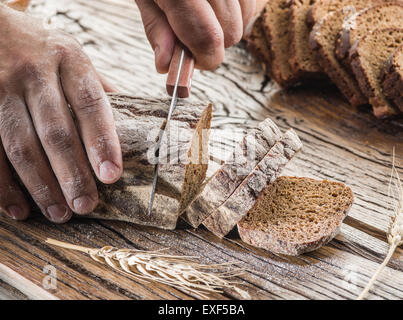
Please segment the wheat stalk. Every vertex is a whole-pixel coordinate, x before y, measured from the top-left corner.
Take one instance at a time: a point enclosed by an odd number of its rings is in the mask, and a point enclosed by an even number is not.
[[[391,177],[389,182],[389,186],[388,195],[395,199],[396,203],[388,235],[389,250],[383,262],[379,267],[367,285],[362,292],[358,297],[357,300],[362,300],[367,294],[372,287],[378,277],[383,270],[387,265],[392,257],[396,249],[403,244],[403,191],[402,182],[399,175],[395,165],[395,149],[393,149],[392,168]]]
[[[171,286],[193,294],[206,299],[209,293],[222,293],[224,289],[230,289],[235,291],[244,299],[251,299],[250,294],[234,285],[237,283],[228,279],[243,274],[243,269],[233,269],[234,263],[229,263],[209,265],[205,265],[195,262],[196,257],[190,256],[177,256],[164,254],[163,250],[155,251],[145,251],[133,249],[119,249],[109,246],[98,249],[84,247],[71,244],[52,239],[46,239],[47,243],[61,247],[86,253],[94,260],[107,265],[120,272],[123,272],[140,281],[147,282],[153,281]]]

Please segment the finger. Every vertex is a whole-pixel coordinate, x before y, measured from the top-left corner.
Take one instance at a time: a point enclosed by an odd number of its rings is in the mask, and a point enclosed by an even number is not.
[[[243,32],[251,22],[252,21],[256,11],[256,1],[246,0],[239,0],[240,5],[242,13],[243,25]]]
[[[26,101],[38,136],[67,202],[70,208],[75,212],[79,214],[85,214],[93,211],[98,203],[98,195],[96,185],[85,153],[77,131],[74,124],[71,113],[65,100],[57,73],[51,73],[43,76],[40,81],[31,81],[29,85],[26,85]]]
[[[156,68],[159,73],[167,73],[169,69],[169,65],[172,57],[175,43],[175,35],[164,13],[153,1],[147,0],[135,0],[139,8],[147,37],[155,53],[155,62]]]
[[[1,175],[0,184],[0,208],[10,217],[16,220],[24,220],[28,217],[30,212],[30,208],[28,203],[20,188],[14,180],[7,162],[6,156],[3,148],[0,142],[0,177]]]
[[[241,40],[243,32],[243,26],[242,13],[240,4],[238,0],[208,0],[215,13],[224,33],[224,42],[225,48],[231,47],[236,44]]]
[[[212,70],[218,67],[222,62],[224,58],[224,35],[220,24],[218,21],[213,9],[207,1],[193,0],[154,0],[163,11],[167,17],[169,23],[175,34],[184,45],[191,51],[195,58],[196,67],[200,69]]]
[[[101,182],[106,183],[114,183],[120,178],[123,169],[122,156],[120,144],[116,130],[111,106],[107,97],[97,76],[96,72],[89,59],[80,49],[76,52],[72,52],[66,55],[60,67],[62,86],[66,97],[71,106],[76,117],[80,135],[83,141],[90,162],[95,173]]]
[[[0,133],[2,144],[9,160],[12,165],[35,202],[47,218],[56,223],[62,223],[67,221],[71,218],[72,212],[68,207],[60,188],[40,144],[24,102],[18,96],[8,96],[0,106]]]
[[[110,82],[104,77],[98,73],[97,73],[99,81],[100,81],[105,92],[110,93],[115,93],[119,91],[117,87]]]

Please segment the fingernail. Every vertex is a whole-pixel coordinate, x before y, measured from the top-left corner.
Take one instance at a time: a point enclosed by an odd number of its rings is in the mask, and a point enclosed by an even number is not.
[[[48,207],[46,211],[51,221],[58,223],[62,223],[67,221],[69,217],[72,213],[71,212],[66,206],[62,205],[53,205]]]
[[[119,178],[120,170],[115,164],[110,161],[104,161],[100,166],[100,177],[102,181],[108,183],[113,182]]]
[[[79,214],[86,214],[91,212],[92,211],[93,211],[95,203],[93,199],[88,196],[82,196],[78,198],[77,198],[73,201],[74,211]]]
[[[22,209],[18,206],[14,205],[10,205],[7,209],[6,208],[7,212],[11,218],[16,220],[20,220],[24,218],[24,213]]]

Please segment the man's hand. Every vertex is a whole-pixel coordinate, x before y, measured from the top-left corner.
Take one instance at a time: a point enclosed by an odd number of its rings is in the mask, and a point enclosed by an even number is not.
[[[224,49],[237,43],[241,40],[244,29],[252,18],[255,12],[256,0],[135,0],[141,12],[142,18],[147,36],[155,53],[155,60],[157,71],[161,73],[168,72],[176,37],[192,52],[195,58],[197,68],[209,70],[217,68],[222,62],[224,58]]]
[[[60,31],[45,29],[37,20],[0,4],[0,160],[0,208],[14,219],[21,220],[28,217],[30,210],[29,205],[9,165],[13,167],[24,185],[45,216],[53,222],[62,223],[69,220],[73,211],[79,214],[90,213],[98,204],[98,195],[91,168],[102,183],[112,183],[119,179],[122,172],[122,163],[120,145],[114,124],[112,112],[101,81],[90,61],[75,40]],[[73,120],[72,111],[76,120],[77,128]]]

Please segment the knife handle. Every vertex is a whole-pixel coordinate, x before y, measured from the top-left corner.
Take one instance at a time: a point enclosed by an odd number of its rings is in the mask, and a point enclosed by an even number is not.
[[[177,78],[181,56],[182,50],[183,49],[185,50],[185,54],[181,72],[178,85],[178,98],[185,98],[189,97],[191,89],[193,73],[194,73],[194,59],[192,55],[189,50],[185,48],[180,44],[177,43],[175,46],[173,56],[170,64],[166,86],[167,92],[172,97]]]

